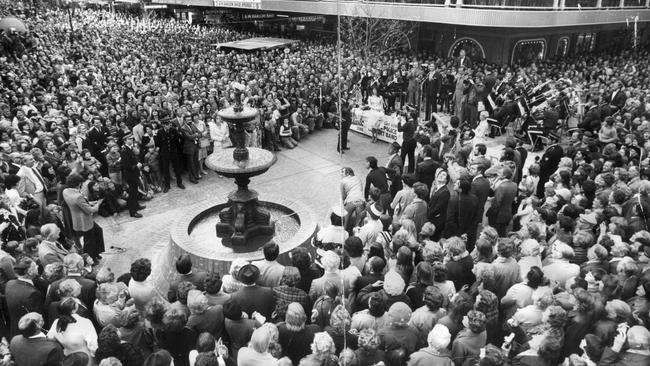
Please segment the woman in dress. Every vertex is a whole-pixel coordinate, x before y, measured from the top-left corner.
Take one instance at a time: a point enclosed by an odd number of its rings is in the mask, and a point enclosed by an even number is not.
[[[227,148],[231,145],[228,125],[219,118],[209,118],[208,126],[209,130],[209,136],[213,143],[213,150],[215,153],[219,151]]]
[[[192,121],[197,130],[202,134],[199,140],[199,151],[198,155],[200,172],[200,176],[207,175],[207,173],[204,169],[204,162],[207,155],[208,148],[210,144],[209,131],[205,123],[202,118],[199,114],[193,114]]]
[[[373,143],[377,141],[378,133],[380,129],[384,114],[384,101],[382,97],[378,95],[378,91],[375,87],[372,90],[372,95],[368,97],[368,106],[371,108],[368,112],[368,117],[369,127],[371,128],[372,136],[372,141]]]

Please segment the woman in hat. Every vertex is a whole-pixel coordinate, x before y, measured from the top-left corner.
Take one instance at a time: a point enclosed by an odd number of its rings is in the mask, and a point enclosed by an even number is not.
[[[431,365],[442,366],[450,366],[454,365],[451,359],[447,348],[451,341],[451,335],[448,329],[444,325],[436,324],[429,333],[426,340],[427,342],[427,346],[412,354],[408,362],[408,366],[427,366]]]

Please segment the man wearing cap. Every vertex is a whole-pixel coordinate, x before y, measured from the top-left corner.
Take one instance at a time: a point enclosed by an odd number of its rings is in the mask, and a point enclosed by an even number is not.
[[[30,257],[23,257],[13,268],[17,278],[7,282],[5,291],[7,307],[10,323],[10,335],[14,335],[18,334],[18,324],[21,317],[30,312],[43,313],[44,309],[43,304],[43,295],[34,285],[33,280],[38,274],[38,268],[36,263]]]
[[[137,212],[145,207],[138,204],[138,189],[140,174],[140,169],[142,165],[138,160],[138,158],[134,151],[134,136],[131,134],[124,137],[125,143],[121,151],[121,163],[123,178],[128,186],[128,191],[127,206],[131,217],[139,218],[143,215]]]
[[[512,210],[513,202],[518,191],[517,184],[511,181],[512,175],[512,171],[508,166],[504,166],[499,169],[497,180],[494,185],[494,198],[490,207],[487,212],[489,224],[496,229],[500,237],[505,237],[507,233],[506,231],[513,216]]]
[[[323,253],[321,257],[321,264],[324,270],[323,276],[313,280],[309,292],[309,296],[313,305],[318,298],[326,293],[326,284],[331,284],[337,287],[339,295],[343,295],[344,291],[342,277],[339,270],[340,262],[340,257],[335,252],[330,250]]]
[[[239,290],[231,295],[231,299],[237,302],[241,307],[243,312],[245,312],[252,318],[253,313],[256,312],[270,320],[275,306],[275,302],[273,292],[271,288],[260,286],[255,283],[259,280],[260,272],[258,267],[252,264],[247,264],[240,269],[238,276],[243,285]]]
[[[170,188],[170,164],[173,169],[175,174],[177,187],[181,189],[186,189],[182,182],[181,173],[181,168],[179,158],[179,152],[181,144],[181,137],[176,128],[171,126],[171,118],[165,118],[161,121],[163,128],[158,131],[155,137],[155,144],[159,151],[159,160],[160,168],[163,180],[163,192],[168,192]]]
[[[9,346],[13,358],[17,365],[27,366],[59,365],[64,356],[61,345],[55,340],[47,339],[42,330],[44,323],[42,315],[35,312],[30,312],[21,317],[18,323],[18,328],[21,334],[12,338]]]

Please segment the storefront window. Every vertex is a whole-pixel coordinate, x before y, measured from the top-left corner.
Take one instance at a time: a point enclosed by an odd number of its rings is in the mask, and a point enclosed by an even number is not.
[[[556,57],[558,57],[563,58],[567,56],[569,51],[569,37],[561,37],[558,41],[556,52]]]
[[[527,66],[534,62],[538,60],[543,60],[545,56],[546,48],[546,41],[543,39],[533,39],[529,40],[521,40],[516,43],[512,54],[512,58],[511,62],[514,64],[518,64]]]
[[[595,48],[596,42],[596,33],[581,33],[577,37],[575,50],[576,54],[580,54],[593,52]]]
[[[459,54],[461,49],[465,50],[467,56],[474,60],[485,59],[485,54],[484,50],[482,46],[479,42],[472,38],[466,37],[457,40],[453,43],[449,53],[449,57],[457,57]]]

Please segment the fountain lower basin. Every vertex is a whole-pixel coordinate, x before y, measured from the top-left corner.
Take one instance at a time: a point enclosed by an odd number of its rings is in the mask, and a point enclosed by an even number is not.
[[[215,225],[219,220],[218,213],[229,205],[222,201],[202,203],[192,208],[186,215],[179,217],[171,229],[170,242],[167,252],[162,259],[164,266],[170,273],[174,272],[176,258],[181,254],[186,253],[190,255],[194,267],[207,271],[215,271],[223,275],[227,273],[233,260],[238,259],[249,261],[263,260],[262,246],[271,239],[275,241],[280,248],[279,263],[290,264],[289,252],[297,247],[302,246],[310,250],[311,239],[318,229],[317,218],[314,212],[302,202],[283,197],[264,194],[264,200],[258,202],[259,206],[271,214],[271,220],[275,222],[276,232],[270,237],[257,237],[243,247],[234,247],[226,245],[215,234]],[[160,276],[169,278],[164,273]]]

